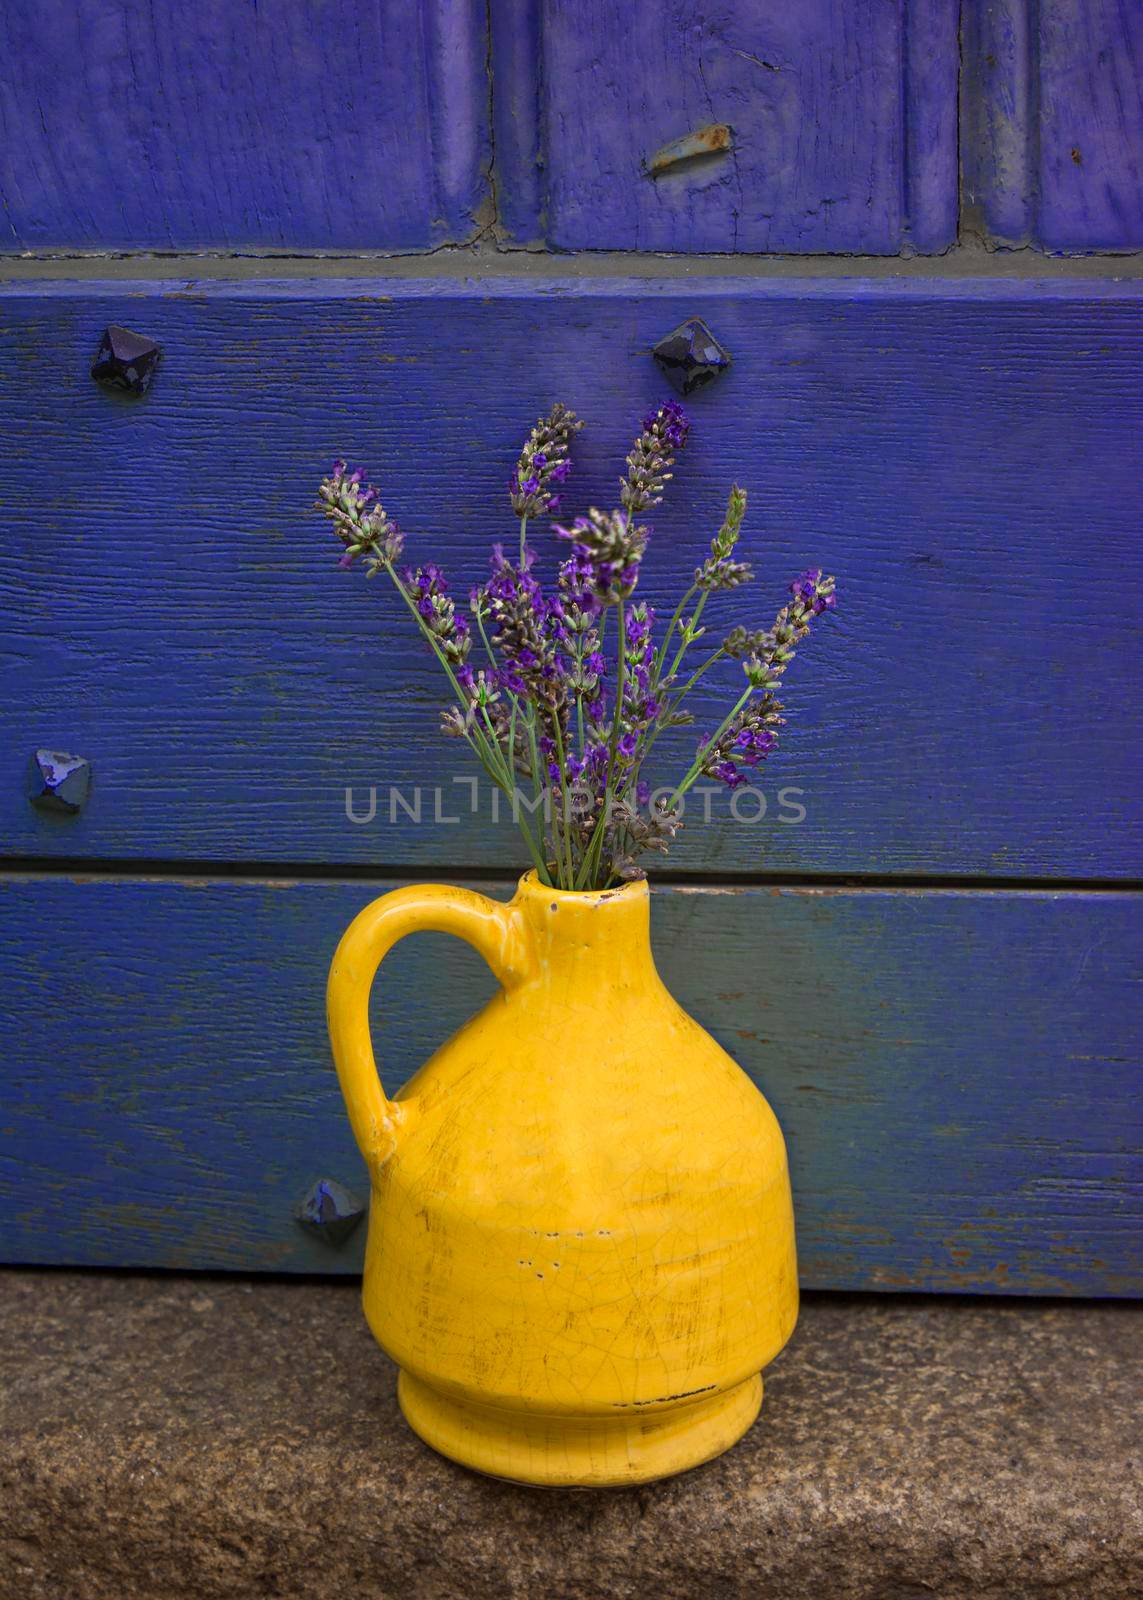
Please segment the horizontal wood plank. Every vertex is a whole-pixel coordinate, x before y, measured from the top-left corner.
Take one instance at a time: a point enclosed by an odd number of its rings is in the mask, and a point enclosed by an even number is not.
[[[352,0],[327,0],[318,8],[276,0],[9,0],[0,10],[0,52],[6,65],[0,97],[0,250],[418,250],[472,239],[490,192],[486,172],[489,149],[485,8],[478,0],[391,0],[363,7]]]
[[[491,541],[515,535],[503,487],[526,427],[559,396],[585,415],[567,509],[609,501],[636,419],[664,393],[649,347],[686,315],[702,314],[735,357],[729,373],[695,399],[693,437],[655,522],[644,592],[668,611],[719,520],[731,480],[751,495],[743,547],[761,575],[754,587],[707,609],[713,640],[732,622],[771,619],[791,575],[814,562],[839,573],[841,608],[808,643],[786,678],[790,725],[761,779],[767,815],[749,800],[732,817],[724,794],[698,800],[672,860],[678,870],[1129,878],[1140,874],[1138,455],[1143,297],[1133,283],[560,280],[548,284],[509,279],[470,284],[323,282],[7,286],[0,298],[0,847],[7,856],[518,866],[522,854],[508,813],[493,827],[488,791],[472,792],[467,752],[436,732],[443,686],[389,591],[335,568],[335,545],[310,507],[318,477],[337,452],[368,466],[409,534],[409,555],[443,559],[461,596],[483,574]],[[102,327],[112,320],[154,335],[164,348],[157,379],[141,401],[107,395],[87,375]],[[32,809],[22,791],[23,766],[37,746],[85,754],[94,762],[93,793],[82,816],[60,819]],[[698,701],[699,731],[709,727],[740,681],[733,666]],[[652,776],[665,783],[686,769],[696,733],[681,732]],[[556,544],[541,526],[535,539],[550,574]]]
[[[658,961],[670,989],[763,1087],[785,1128],[791,1155],[803,1282],[812,1287],[1110,1294],[1140,1293],[1140,900],[1128,893],[672,889],[656,891],[653,928]],[[0,878],[0,937],[8,983],[0,1034],[5,1065],[0,1126],[1,1253],[7,1261],[306,1271],[357,1271],[363,1239],[333,1252],[298,1229],[292,1208],[316,1176],[363,1183],[324,1040],[324,969],[341,930],[383,884],[18,877]],[[374,1035],[391,1092],[491,991],[491,977],[471,950],[441,935],[421,935],[393,951],[374,990]],[[575,1041],[568,1041],[561,1070],[575,1071]]]
[[[906,246],[937,253],[955,242],[957,197],[957,7],[948,0],[800,0],[796,6],[721,0],[698,11],[681,0],[533,0],[494,0],[491,10],[499,218],[510,239],[568,249],[624,249],[691,252],[853,252],[893,255]],[[651,171],[656,151],[712,124],[729,128],[724,151]]]

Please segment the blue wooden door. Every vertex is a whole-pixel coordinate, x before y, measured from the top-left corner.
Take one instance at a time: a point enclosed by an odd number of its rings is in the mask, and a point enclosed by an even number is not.
[[[658,884],[654,936],[670,986],[766,1090],[788,1131],[806,1286],[1107,1294],[1139,1292],[1140,780],[1138,725],[1140,342],[1140,103],[1124,63],[1142,47],[1135,9],[1078,0],[819,0],[799,6],[732,0],[702,9],[609,0],[292,6],[14,2],[1,17],[0,174],[8,254],[0,264],[0,840],[2,1257],[19,1262],[358,1271],[361,1233],[336,1249],[297,1226],[296,1203],[318,1177],[363,1186],[323,1037],[323,974],[339,931],[366,899],[405,879],[457,879],[508,895],[518,862],[512,832],[436,730],[439,686],[382,595],[336,571],[309,507],[316,478],[338,452],[368,463],[415,544],[444,559],[463,594],[503,532],[502,485],[530,420],[559,397],[586,417],[574,484],[586,504],[608,494],[632,424],[663,392],[652,346],[683,318],[701,315],[733,354],[730,371],[695,398],[693,439],[657,525],[647,596],[658,605],[678,587],[734,478],[750,491],[747,551],[772,593],[812,560],[840,573],[844,601],[833,636],[790,677],[791,732],[749,806],[701,796]],[[488,976],[466,949],[428,935],[390,957],[375,1002],[386,1084],[392,1091],[487,993]],[[91,360],[108,323],[152,337],[163,353],[147,394],[119,397],[91,381]],[[28,803],[25,767],[39,747],[88,756],[95,778],[78,814],[50,814]]]

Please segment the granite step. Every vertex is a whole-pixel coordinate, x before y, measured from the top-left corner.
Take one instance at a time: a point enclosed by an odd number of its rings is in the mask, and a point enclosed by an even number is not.
[[[1143,1306],[906,1297],[808,1296],[794,1341],[769,1370],[762,1417],[740,1445],[722,1458],[672,1481],[618,1491],[537,1491],[483,1478],[434,1454],[406,1429],[394,1401],[394,1370],[365,1329],[354,1283],[10,1270],[0,1276],[0,1597],[4,1600],[312,1600],[684,1600],[908,1600],[992,1596],[1090,1600],[1143,1595],[1143,1514],[1139,1478]]]

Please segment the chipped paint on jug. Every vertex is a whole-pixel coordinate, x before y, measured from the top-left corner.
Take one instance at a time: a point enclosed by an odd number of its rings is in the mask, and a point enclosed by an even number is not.
[[[530,872],[508,905],[466,890],[435,886],[408,887],[381,897],[354,919],[334,955],[327,994],[331,1043],[353,1130],[370,1170],[372,1189],[363,1296],[369,1327],[399,1367],[398,1399],[409,1425],[436,1450],[479,1471],[530,1484],[603,1487],[675,1474],[722,1453],[752,1425],[762,1401],[761,1370],[791,1337],[798,1304],[792,1205],[784,1140],[772,1110],[744,1072],[674,1000],[657,975],[650,944],[650,894],[645,881],[589,894],[546,889]],[[379,961],[400,937],[418,930],[450,931],[483,953],[501,985],[499,992],[388,1101],[377,1076],[369,1030],[368,995]]]

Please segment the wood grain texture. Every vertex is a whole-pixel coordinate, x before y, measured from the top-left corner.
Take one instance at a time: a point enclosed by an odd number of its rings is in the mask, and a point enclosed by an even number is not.
[[[963,85],[965,191],[971,219],[996,244],[1012,246],[1039,245],[1051,251],[1128,250],[1143,247],[1143,7],[1126,0],[970,0],[965,9],[965,67]]]
[[[7,64],[0,83],[0,250],[58,249],[165,250],[416,250],[472,238],[489,191],[485,171],[489,154],[484,6],[477,0],[384,0],[369,7],[338,0],[303,7],[283,0],[79,0],[14,0],[0,9],[0,53]]]
[[[493,0],[491,15],[497,114],[498,201],[503,228],[519,243],[542,238],[555,249],[897,253],[904,245],[935,253],[956,240],[957,7],[952,0],[802,0],[796,5],[724,0],[697,10],[683,0],[534,0],[525,20],[513,0]],[[711,123],[731,125],[730,153],[700,159],[651,179],[646,166],[656,149]]]
[[[668,889],[655,893],[654,948],[667,986],[763,1088],[781,1120],[790,1148],[803,1283],[815,1287],[1121,1294],[1139,1293],[1140,898],[1120,893]],[[293,1206],[317,1175],[364,1181],[326,1047],[323,1009],[325,965],[352,915],[391,884],[18,878],[0,879],[0,926],[8,993],[0,1028],[5,1063],[0,1184],[5,1220],[0,1252],[7,1261],[300,1270],[358,1271],[362,1238],[331,1252],[293,1222]],[[492,980],[478,955],[440,934],[404,941],[387,959],[374,993],[374,1038],[390,1092],[491,992]],[[562,1070],[576,1070],[573,1042]]]
[[[492,827],[488,794],[472,799],[468,753],[436,732],[442,685],[386,589],[335,569],[336,546],[309,507],[318,476],[337,451],[366,464],[410,535],[410,553],[442,557],[461,595],[484,571],[491,540],[513,534],[503,486],[527,425],[559,395],[590,420],[577,445],[571,507],[609,500],[636,419],[663,394],[650,345],[686,315],[702,314],[736,358],[728,375],[695,401],[693,438],[655,524],[645,592],[668,609],[718,520],[732,479],[752,496],[743,546],[762,574],[754,589],[710,609],[711,626],[772,618],[789,576],[817,561],[840,574],[842,609],[806,646],[787,678],[790,726],[763,776],[766,818],[735,823],[720,791],[704,827],[700,801],[671,861],[680,869],[1131,877],[1140,873],[1138,472],[1140,293],[1131,285],[653,282],[507,282],[411,285],[378,297],[354,283],[13,288],[0,301],[0,638],[0,846],[7,855],[518,866],[521,849],[507,813]],[[152,391],[137,405],[100,391],[86,369],[106,321],[154,334],[165,351]],[[24,799],[23,766],[39,746],[85,754],[95,763],[92,797],[79,818],[46,817]],[[695,734],[682,731],[654,775],[665,782],[686,768]],[[734,667],[699,706],[701,732],[738,684]],[[347,821],[345,791],[366,816],[370,785],[379,791],[372,823]],[[422,787],[420,826],[389,794]],[[804,822],[778,800],[783,788],[801,789]],[[543,528],[537,536],[549,572],[555,556]]]

